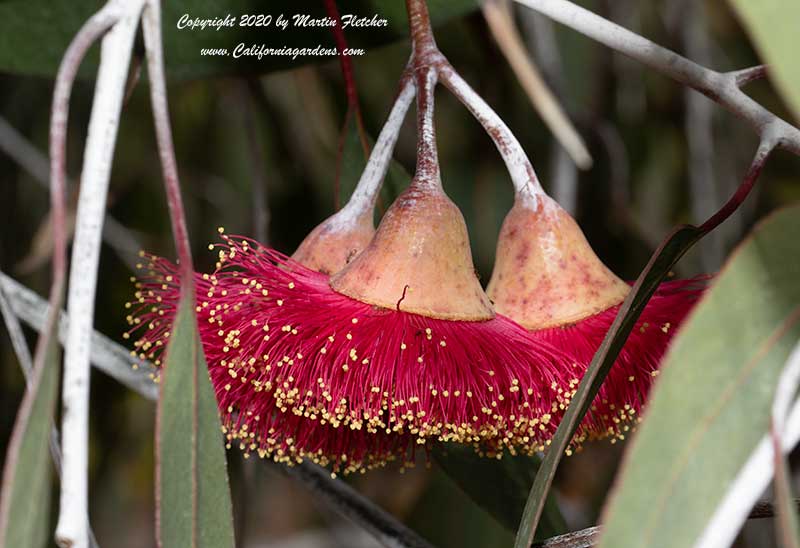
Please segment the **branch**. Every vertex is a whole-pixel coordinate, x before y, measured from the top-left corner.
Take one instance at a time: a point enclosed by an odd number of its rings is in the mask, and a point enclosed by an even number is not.
[[[800,130],[773,114],[741,91],[740,86],[763,75],[763,68],[754,68],[731,72],[721,73],[700,65],[566,0],[514,0],[588,37],[626,55],[687,86],[705,95],[751,125],[762,140],[773,142],[779,147],[800,156]]]
[[[157,399],[158,387],[152,380],[156,369],[151,363],[140,359],[126,349],[100,333],[93,331],[91,342],[91,360],[93,365],[119,382],[148,399]],[[47,321],[48,303],[32,291],[9,276],[0,271],[0,286],[11,306],[13,312],[18,318],[38,332],[42,331]],[[59,340],[64,344],[69,325],[69,320],[65,312],[61,311],[59,318],[58,331]]]
[[[291,467],[276,464],[282,471],[304,485],[331,506],[333,510],[369,532],[383,544],[392,548],[427,548],[425,541],[385,511],[340,480],[333,479],[327,471],[307,462]],[[94,366],[149,400],[155,401],[158,397],[158,387],[152,380],[156,368],[149,362],[135,357],[126,349],[100,333],[92,330],[91,361]],[[20,319],[37,331],[42,331],[48,311],[48,303],[32,291],[0,271],[0,287],[10,303],[13,311]],[[70,320],[62,310],[60,317],[60,333],[66,333]]]
[[[100,241],[111,167],[129,62],[143,1],[111,0],[101,12],[110,12],[114,26],[103,39],[100,64],[85,150],[77,212],[68,298],[68,310],[71,318],[65,347],[64,376],[62,392],[62,448],[63,458],[60,509],[55,539],[59,545],[74,548],[83,548],[89,545],[88,520],[88,430],[91,338],[100,250]],[[65,175],[64,156],[52,155],[51,168],[63,182]],[[54,218],[55,233],[64,225],[63,220]],[[59,249],[57,245],[55,259],[59,260]],[[62,145],[66,134],[59,136]]]

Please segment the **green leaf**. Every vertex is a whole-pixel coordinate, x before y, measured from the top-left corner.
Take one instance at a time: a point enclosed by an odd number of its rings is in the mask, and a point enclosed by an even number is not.
[[[334,42],[329,27],[296,27],[290,24],[286,30],[276,28],[275,21],[280,14],[288,19],[297,14],[307,14],[315,19],[326,16],[323,2],[296,2],[289,0],[274,0],[267,3],[257,0],[175,0],[163,3],[164,47],[169,78],[186,79],[236,74],[254,74],[297,67],[305,63],[331,60],[331,56],[300,56],[296,58],[274,55],[233,57],[234,50],[240,42],[246,47],[263,45],[268,48],[314,48],[319,45],[325,48],[334,48]],[[53,77],[67,45],[81,25],[102,3],[95,0],[7,0],[0,3],[0,71]],[[349,48],[363,48],[368,53],[378,46],[407,37],[407,21],[403,2],[383,2],[379,0],[350,0],[339,3],[343,13],[371,18],[374,14],[387,19],[387,27],[345,28]],[[429,0],[432,22],[437,24],[469,12],[477,7],[477,0]],[[195,29],[177,29],[177,23],[184,14],[201,19],[225,18],[227,14],[236,20],[234,27]],[[272,15],[271,26],[239,26],[242,15]],[[203,56],[200,51],[205,48],[228,50],[229,56]],[[87,60],[84,75],[97,68],[97,55]]]
[[[800,58],[797,54],[797,31],[800,20],[800,3],[792,0],[730,0],[743,22],[763,60],[769,64],[769,75],[793,111],[796,118],[800,121]]]
[[[455,444],[449,444],[441,448],[434,448],[434,458],[450,479],[456,484],[481,507],[511,532],[516,532],[533,479],[539,466],[538,457],[504,455],[502,459],[479,457],[471,447],[466,447]],[[566,525],[555,500],[550,496],[547,501],[541,525],[536,538],[548,538],[566,532]]]
[[[2,500],[0,504],[0,547],[44,547],[49,534],[51,488],[53,466],[51,462],[49,443],[55,407],[58,395],[60,365],[58,343],[55,336],[50,336],[45,358],[35,367],[19,410],[6,457],[3,479]]]
[[[234,538],[231,502],[221,428],[216,401],[199,337],[192,298],[183,294],[168,345],[165,367],[161,375],[161,387],[157,412],[157,504],[159,545],[164,547],[221,548],[234,548]]]
[[[624,467],[604,516],[605,528],[601,537],[600,547],[636,546],[643,548],[659,546],[693,546],[739,471],[768,431],[776,384],[789,354],[800,337],[800,264],[796,259],[800,254],[800,207],[794,205],[771,216],[739,247],[681,330],[667,356],[660,378],[653,391],[644,421],[627,452]]]

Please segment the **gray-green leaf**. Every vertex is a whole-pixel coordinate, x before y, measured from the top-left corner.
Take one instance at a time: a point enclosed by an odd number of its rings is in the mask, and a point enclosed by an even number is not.
[[[49,526],[52,472],[53,468],[49,446],[54,410],[58,394],[60,364],[57,338],[51,335],[45,359],[33,372],[26,393],[20,406],[6,457],[0,506],[0,547],[43,547],[51,531]]]
[[[157,533],[160,546],[167,548],[178,547],[207,548],[234,548],[234,538],[231,502],[221,428],[216,401],[199,337],[192,298],[185,295],[181,300],[170,338],[164,370],[161,375],[161,388],[157,413]]]

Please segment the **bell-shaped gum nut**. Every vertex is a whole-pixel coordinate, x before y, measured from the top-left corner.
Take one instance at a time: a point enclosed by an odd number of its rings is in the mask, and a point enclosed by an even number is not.
[[[495,266],[487,291],[498,313],[506,315],[528,329],[533,330],[566,325],[579,321],[618,304],[623,301],[630,289],[629,285],[617,277],[596,256],[575,220],[553,200],[544,194],[526,199],[518,198],[503,223],[498,241]]]
[[[311,269],[324,274],[331,275],[341,270],[363,250],[367,247],[375,232],[371,211],[355,216],[347,216],[348,210],[344,208],[317,226],[303,241],[292,256],[293,259]]]
[[[458,208],[444,193],[438,183],[415,180],[397,199],[385,214],[372,240],[365,250],[340,272],[331,278],[332,290],[357,300],[382,307],[439,319],[470,321],[491,320],[495,315],[491,303],[480,285],[473,266],[466,224]]]

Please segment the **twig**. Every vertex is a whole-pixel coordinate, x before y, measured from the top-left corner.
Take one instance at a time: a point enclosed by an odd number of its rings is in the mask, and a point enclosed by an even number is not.
[[[0,285],[0,314],[4,320],[11,343],[24,375],[26,382],[33,370],[32,358],[25,337],[18,319],[5,295],[5,290]]]
[[[409,17],[413,49],[410,64],[416,71],[435,72],[432,77],[438,76],[446,87],[456,96],[481,124],[492,139],[506,165],[516,191],[516,199],[529,201],[535,204],[545,194],[532,165],[520,143],[505,123],[489,105],[466,83],[436,46],[424,0],[406,0]],[[429,168],[419,165],[421,155],[425,163],[425,136],[421,136],[418,143],[417,160],[417,170]],[[424,149],[419,149],[420,143]]]
[[[4,118],[0,116],[0,148],[13,160],[27,171],[33,178],[37,182],[45,188],[49,187],[49,177],[50,167],[48,158],[21,134]],[[126,264],[131,270],[135,270],[136,256],[142,246],[133,232],[109,214],[106,219],[103,229],[103,239],[116,253],[122,262]]]
[[[417,107],[417,149],[416,168],[414,177],[415,181],[424,182],[428,184],[434,183],[440,186],[440,171],[436,141],[434,121],[434,91],[437,81],[437,73],[435,69],[429,67],[416,69]]]
[[[800,156],[800,131],[772,113],[741,91],[740,85],[761,74],[761,70],[751,69],[721,73],[702,66],[566,0],[514,0],[545,15],[554,20],[638,61],[707,96],[750,124],[762,140],[773,141],[780,147]]]
[[[71,318],[65,348],[64,377],[62,392],[62,443],[63,463],[59,519],[56,529],[56,540],[59,545],[77,548],[88,546],[88,428],[91,337],[100,249],[101,230],[105,212],[108,184],[129,62],[143,1],[113,0],[106,5],[116,19],[114,26],[103,39],[100,64],[85,150],[77,212],[68,298],[68,310]],[[52,157],[52,169],[64,176],[63,158]],[[63,222],[54,219],[54,226],[63,226]]]
[[[536,66],[526,51],[515,25],[508,0],[487,0],[482,6],[484,16],[494,37],[533,105],[550,130],[578,167],[586,170],[592,166],[592,158],[582,138],[574,127],[557,100],[541,76]]]
[[[753,81],[761,79],[767,76],[768,69],[767,65],[758,65],[756,66],[750,67],[736,71],[730,72],[731,76],[735,79],[737,86],[743,87]]]
[[[481,124],[492,139],[505,163],[514,185],[517,196],[535,202],[544,193],[534,169],[524,150],[519,142],[505,123],[494,111],[463,79],[449,64],[443,68],[441,76],[443,82],[450,90],[470,111]]]

